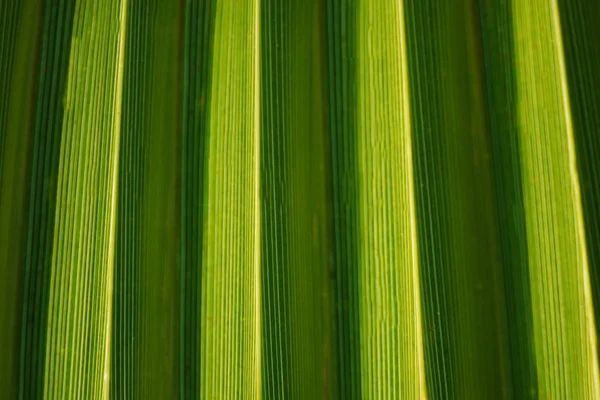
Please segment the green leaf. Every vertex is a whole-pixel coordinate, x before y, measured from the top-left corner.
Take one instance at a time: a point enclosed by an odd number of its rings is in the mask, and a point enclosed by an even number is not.
[[[16,211],[12,229],[17,238],[26,232],[26,246],[17,241],[13,250],[2,248],[3,263],[22,266],[18,279],[6,282],[22,284],[20,310],[12,315],[13,324],[20,324],[21,336],[12,343],[12,352],[19,351],[18,374],[13,371],[9,391],[25,397],[106,397],[108,388],[113,275],[113,259],[120,118],[126,3],[113,1],[94,6],[77,3],[45,4],[43,21],[25,6],[36,7],[29,2],[18,10],[22,29],[42,23],[42,35],[28,39],[17,30],[19,48],[11,68],[19,68],[24,80],[9,93],[15,107],[22,101],[22,110],[9,111],[5,134],[14,152],[5,159],[9,163],[3,171],[28,171],[32,175],[12,187],[17,199],[29,207],[28,216],[5,200],[11,197],[10,186],[3,187],[2,213]],[[35,87],[38,92],[36,99],[29,100],[32,70],[39,71],[40,78]],[[40,69],[33,62],[31,48],[39,45]],[[24,138],[17,137],[21,128],[27,132]],[[26,182],[32,186],[23,189]],[[30,127],[22,125],[28,120]]]
[[[600,81],[599,3],[562,0],[466,0],[462,2],[374,0],[190,0],[173,2],[165,0],[8,0],[0,3],[0,355],[0,398],[390,398],[474,399],[549,398],[596,399],[600,394],[597,340],[600,276],[599,169]]]
[[[260,272],[260,243],[259,164],[260,160],[259,145],[260,138],[258,89],[259,85],[259,18],[258,1],[246,0],[232,6],[224,2],[216,2],[211,89],[208,101],[209,135],[207,142],[207,170],[202,251],[202,279],[201,300],[201,315],[200,352],[201,368],[200,383],[200,397],[254,398],[259,396],[261,371],[260,332],[261,313],[259,304],[261,291]]]
[[[484,45],[486,56],[497,68],[490,67],[489,85],[492,121],[492,136],[499,197],[504,264],[510,267],[507,282],[507,296],[509,304],[509,321],[514,389],[515,395],[552,396],[571,398],[595,398],[598,392],[598,365],[590,280],[590,266],[587,248],[598,247],[593,236],[586,236],[574,137],[587,134],[583,130],[578,133],[574,130],[559,9],[556,1],[537,1],[532,4],[517,2],[494,11],[487,9],[490,26],[503,26],[501,31],[484,32]],[[593,231],[598,222],[588,219]]]

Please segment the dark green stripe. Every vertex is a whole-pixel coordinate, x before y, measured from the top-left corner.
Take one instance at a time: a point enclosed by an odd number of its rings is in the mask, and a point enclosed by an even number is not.
[[[59,157],[64,110],[63,97],[65,92],[73,24],[75,1],[57,1],[47,0],[44,6],[44,22],[34,134],[31,187],[30,192],[29,230],[25,268],[20,371],[19,398],[36,398],[42,395],[44,380],[44,366],[46,349],[48,298],[48,290],[52,253]]]

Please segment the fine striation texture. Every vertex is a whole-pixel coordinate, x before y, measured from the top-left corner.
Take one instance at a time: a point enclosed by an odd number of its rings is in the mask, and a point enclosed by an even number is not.
[[[416,0],[5,0],[0,2],[0,355],[0,398],[227,399],[474,399],[550,398],[595,399],[600,397],[597,342],[600,276],[600,157],[600,50],[598,1],[550,0]]]
[[[205,215],[206,221],[202,252],[201,323],[201,342],[200,353],[201,367],[200,392],[202,398],[259,398],[261,381],[260,363],[261,359],[260,316],[260,259],[259,146],[260,142],[259,123],[259,2],[254,0],[243,0],[234,6],[226,2],[217,2],[216,9],[211,90],[210,94],[209,125]]]
[[[600,161],[600,89],[600,40],[596,39],[600,36],[600,3],[594,2],[559,0],[556,5],[559,15],[566,73],[567,94],[570,101],[570,117],[572,126],[581,201],[587,244],[589,273],[593,299],[595,322],[600,320]]]
[[[433,398],[484,398],[493,393],[500,397],[506,396],[507,389],[504,340],[506,336],[501,273],[496,233],[497,223],[493,210],[493,195],[490,170],[490,152],[486,129],[486,115],[482,105],[483,91],[479,72],[480,58],[478,51],[476,9],[471,1],[455,4],[433,1],[405,2],[404,15],[407,48],[405,60],[408,76],[408,94],[416,222],[421,309],[423,353],[427,397]]]
[[[111,393],[112,398],[174,398],[179,392],[179,272],[178,268],[179,244],[179,163],[181,96],[179,51],[181,9],[166,1],[146,1],[130,0],[128,4],[126,52],[124,62],[123,95],[116,237],[114,303],[112,340]],[[167,104],[163,103],[166,97],[172,98]]]
[[[43,394],[45,398],[102,398],[108,396],[114,251],[114,239],[122,77],[124,48],[126,3],[115,0],[92,5],[82,1],[66,6],[74,6],[72,33],[64,37],[70,39],[70,57],[61,70],[68,71],[62,96],[56,99],[63,111],[60,133],[60,146],[55,147],[58,160],[56,181],[51,184],[56,187],[54,226],[46,231],[53,239],[47,255],[48,267],[48,302]]]
[[[324,9],[318,1],[311,0],[261,1],[260,60],[260,125],[261,289],[261,320],[262,396],[267,399],[281,399],[328,398],[332,396],[335,377],[333,358],[332,302],[329,275],[329,235],[326,218],[325,151],[324,130],[325,126],[322,96],[324,90],[323,81],[321,31]]]
[[[68,1],[7,3],[1,7],[11,11],[1,17],[17,20],[16,30],[3,23],[2,27],[18,46],[6,47],[7,57],[2,57],[2,71],[13,78],[3,92],[0,122],[2,129],[0,215],[9,225],[2,224],[0,254],[3,275],[11,272],[16,295],[5,304],[10,327],[18,326],[22,335],[10,345],[6,362],[15,363],[10,371],[2,370],[2,375],[10,378],[8,385],[0,387],[0,392],[8,398],[95,398],[107,396],[109,372],[116,198],[126,3],[115,0],[98,3]],[[14,230],[8,239],[7,225]],[[17,368],[15,361],[16,351],[19,355]],[[9,170],[21,172],[8,175]]]
[[[358,173],[357,190],[359,232],[358,253],[359,308],[353,311],[360,318],[360,381],[361,387],[360,398],[424,398],[423,350],[419,292],[419,264],[417,250],[416,224],[417,220],[414,197],[411,125],[406,38],[402,3],[377,0],[369,3],[361,2],[357,5],[356,48],[356,79],[347,90],[356,85],[357,112],[352,123],[356,125],[355,161]]]
[[[484,29],[483,40],[488,76],[488,96],[490,104],[491,128],[499,209],[500,232],[506,281],[505,292],[507,297],[510,350],[514,396],[527,397],[596,398],[598,394],[598,366],[590,276],[589,254],[595,254],[598,243],[594,233],[598,222],[587,218],[594,213],[589,207],[589,193],[596,186],[586,183],[587,201],[582,202],[578,165],[582,165],[587,180],[594,178],[588,157],[578,164],[576,149],[577,140],[589,138],[581,112],[577,110],[577,123],[573,124],[571,96],[569,92],[569,73],[575,76],[575,69],[568,73],[565,60],[564,31],[573,32],[575,20],[565,18],[566,25],[561,27],[560,12],[556,0],[530,2],[513,1],[494,8],[482,4],[483,25],[491,28]],[[582,85],[574,80],[576,100]],[[590,97],[591,107],[597,107],[596,102]],[[587,214],[581,204],[588,204]]]
[[[37,104],[35,95],[39,78],[39,65],[43,9],[39,0],[3,1],[0,8],[0,222],[0,355],[0,398],[17,398],[19,391],[21,356],[21,330],[23,317],[24,293],[23,281],[27,256],[26,249],[29,225],[28,214],[33,138],[36,127],[35,116]],[[35,301],[35,297],[29,297],[27,301]],[[34,345],[30,338],[29,344]]]
[[[332,234],[333,282],[336,364],[336,395],[342,398],[355,399],[361,397],[360,306],[360,254],[359,183],[357,131],[356,124],[357,103],[356,62],[357,57],[356,41],[357,2],[353,0],[343,1],[327,0],[326,24],[327,38],[327,103],[326,107],[327,129],[327,146],[329,154],[329,171],[331,227]]]

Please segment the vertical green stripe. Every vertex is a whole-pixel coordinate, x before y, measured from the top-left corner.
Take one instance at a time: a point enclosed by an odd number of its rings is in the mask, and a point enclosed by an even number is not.
[[[358,148],[356,128],[356,31],[357,5],[355,0],[327,1],[327,33],[328,75],[327,111],[328,125],[328,147],[330,155],[332,217],[334,270],[332,276],[334,281],[336,345],[336,365],[338,378],[336,382],[336,394],[342,398],[359,398],[361,393],[360,325],[359,320],[359,273],[360,247],[358,180]]]
[[[39,54],[41,50],[42,16],[41,1],[6,1],[1,4],[0,47],[0,220],[0,322],[0,353],[4,355],[0,364],[0,398],[16,398],[19,392],[23,314],[22,308],[26,301],[31,301],[31,297],[25,297],[24,283],[27,242],[29,223],[29,196],[31,188],[32,155],[37,99],[36,95],[39,76]]]
[[[114,316],[112,396],[116,398],[157,396],[161,398],[176,398],[180,392],[179,368],[180,340],[179,286],[180,282],[180,189],[181,115],[183,96],[182,79],[183,71],[180,51],[183,4],[163,1],[133,1],[128,6],[128,32],[125,61],[121,153],[116,258],[115,269]]]
[[[256,74],[258,51],[256,47],[259,28],[256,23],[257,1],[239,1],[234,7],[225,1],[216,3],[210,96],[209,127],[205,214],[206,222],[202,249],[201,328],[201,377],[199,390],[202,398],[255,398],[259,384],[255,360],[257,341],[255,335],[257,316],[254,305],[257,287],[255,276],[257,267],[256,226],[259,222],[256,194],[258,179],[255,169],[257,153],[255,148],[259,133],[256,123],[258,106],[255,95],[258,88]]]
[[[479,61],[474,42],[469,38],[474,29],[471,2],[451,5],[434,1],[406,2],[405,11],[411,129],[418,242],[422,313],[422,327],[427,393],[431,398],[482,398],[491,393],[503,397],[507,391],[503,358],[505,330],[501,273],[495,232],[498,223],[492,211],[493,192],[489,184],[490,150],[485,140],[485,120],[481,117],[482,85],[475,72]]]

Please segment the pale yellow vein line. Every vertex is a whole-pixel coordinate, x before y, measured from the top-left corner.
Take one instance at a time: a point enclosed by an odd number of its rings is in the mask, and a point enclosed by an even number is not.
[[[117,183],[118,175],[119,155],[122,107],[123,76],[124,70],[124,53],[126,30],[127,0],[122,0],[121,5],[120,26],[119,35],[117,65],[115,75],[115,95],[113,111],[114,111],[114,133],[112,179],[109,241],[108,258],[108,267],[107,276],[108,282],[106,288],[107,316],[106,326],[105,349],[104,382],[104,398],[109,399],[110,368],[112,315],[113,307],[112,294],[113,296],[114,254],[116,227]]]
[[[427,399],[425,380],[423,348],[420,286],[417,233],[413,162],[411,132],[409,83],[408,74],[407,45],[405,28],[404,7],[403,0],[398,0],[399,5],[398,10],[398,16],[400,31],[400,41],[402,85],[402,94],[405,147],[407,154],[407,171],[409,192],[411,239],[412,270],[413,288],[413,303],[415,319],[416,351],[419,384],[420,398]]]
[[[567,137],[569,160],[569,166],[572,190],[572,194],[575,212],[579,249],[583,270],[585,311],[587,323],[587,332],[589,337],[591,348],[590,355],[592,364],[593,384],[593,398],[597,398],[600,393],[599,380],[599,371],[597,353],[597,342],[590,280],[589,275],[589,267],[586,244],[585,225],[583,216],[580,187],[572,122],[571,111],[566,70],[563,42],[562,41],[562,31],[557,0],[552,0],[552,17],[554,28],[555,41],[557,48],[561,86],[563,107],[565,111],[565,120]]]
[[[254,117],[254,156],[255,191],[254,196],[255,210],[254,243],[255,247],[254,272],[254,296],[255,318],[255,366],[254,364],[256,378],[255,387],[255,399],[261,399],[262,380],[261,367],[261,309],[260,305],[261,295],[260,274],[261,250],[261,243],[260,236],[261,232],[260,191],[260,4],[259,0],[255,0],[254,5],[254,87],[255,101],[254,108],[255,112]]]

